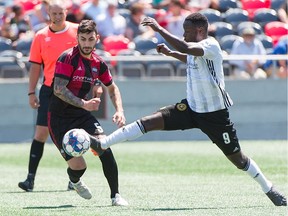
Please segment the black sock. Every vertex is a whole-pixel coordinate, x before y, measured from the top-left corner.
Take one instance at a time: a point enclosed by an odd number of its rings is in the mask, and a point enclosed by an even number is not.
[[[29,164],[28,170],[29,174],[34,174],[34,176],[35,176],[38,166],[43,154],[44,148],[44,143],[42,142],[40,142],[34,139],[32,142],[30,151]]]
[[[117,164],[115,160],[112,152],[110,148],[109,148],[99,157],[102,163],[102,166],[104,174],[108,182],[110,189],[111,193],[110,197],[113,198],[114,198],[116,193],[119,193],[118,188],[118,169]]]
[[[81,170],[72,170],[69,166],[67,169],[67,172],[69,176],[69,178],[72,183],[76,183],[79,182],[80,179],[86,170],[86,168]]]

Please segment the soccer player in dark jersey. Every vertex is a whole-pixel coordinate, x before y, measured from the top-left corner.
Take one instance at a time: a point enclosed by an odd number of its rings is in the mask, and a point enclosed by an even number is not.
[[[91,20],[83,20],[79,25],[77,32],[77,37],[78,45],[65,51],[57,60],[54,76],[53,87],[53,93],[50,100],[48,115],[48,125],[50,136],[68,165],[67,173],[74,188],[81,197],[89,200],[92,196],[90,190],[84,183],[81,178],[87,167],[84,157],[72,157],[66,154],[62,147],[62,142],[64,134],[69,130],[75,128],[81,128],[91,135],[96,136],[100,135],[104,136],[104,132],[99,122],[90,112],[99,109],[100,99],[96,97],[89,98],[89,92],[93,90],[95,85],[99,79],[106,87],[116,111],[113,117],[113,121],[120,127],[124,125],[126,120],[124,114],[121,96],[119,89],[113,81],[112,77],[106,63],[95,53],[94,48],[99,38],[96,28],[96,23]],[[98,155],[102,163],[104,174],[108,181],[111,192],[112,205],[119,206],[125,206],[129,204],[120,196],[118,189],[118,172],[117,165],[110,147]]]
[[[182,130],[198,128],[208,136],[222,151],[227,158],[239,169],[243,170],[257,182],[261,187],[263,191],[276,206],[286,206],[287,202],[286,197],[279,193],[272,184],[261,171],[256,162],[244,154],[240,146],[233,123],[229,120],[229,113],[228,109],[233,103],[225,89],[224,76],[222,62],[222,52],[218,42],[213,38],[208,36],[208,21],[206,17],[200,13],[193,13],[186,18],[183,24],[184,32],[184,40],[180,39],[173,35],[163,28],[152,18],[148,17],[143,20],[142,24],[146,26],[150,26],[154,31],[159,32],[168,43],[174,47],[176,51],[172,51],[164,44],[157,45],[157,51],[166,55],[171,56],[187,64],[187,97],[176,104],[167,106],[159,110],[153,114],[140,119],[115,131],[110,135],[100,139],[96,146],[100,151],[107,148],[116,143],[137,138],[150,131],[157,130]]]

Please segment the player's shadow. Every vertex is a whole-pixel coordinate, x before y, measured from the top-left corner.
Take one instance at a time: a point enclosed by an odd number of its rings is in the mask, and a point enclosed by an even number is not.
[[[70,192],[67,190],[38,190],[40,191],[33,190],[33,192],[18,191],[9,192],[11,191],[7,192],[4,193],[46,193],[61,192]]]
[[[78,206],[68,205],[63,205],[59,206],[41,206],[27,207],[23,207],[23,209],[66,209],[71,208],[75,208]]]
[[[143,209],[141,210],[148,211],[164,211],[162,212],[169,211],[185,211],[198,210],[215,209],[237,209],[246,208],[244,209],[251,208],[257,208],[266,207],[264,206],[238,206],[236,207],[203,207],[187,208],[157,208],[147,209]]]

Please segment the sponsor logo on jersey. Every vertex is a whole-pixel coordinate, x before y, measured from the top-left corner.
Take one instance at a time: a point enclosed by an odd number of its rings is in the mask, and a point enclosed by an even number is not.
[[[176,105],[176,108],[180,111],[185,111],[187,109],[187,105],[183,103],[180,103]]]
[[[82,71],[82,67],[80,65],[77,70]]]
[[[73,76],[73,81],[84,82],[94,83],[94,79],[90,77],[80,76],[77,75]]]

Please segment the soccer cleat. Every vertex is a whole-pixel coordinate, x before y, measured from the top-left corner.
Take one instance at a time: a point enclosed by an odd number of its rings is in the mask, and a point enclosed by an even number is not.
[[[85,199],[91,199],[92,197],[92,195],[89,188],[87,187],[83,181],[79,180],[79,182],[75,183],[71,182],[71,183],[73,187],[80,196]]]
[[[272,186],[271,190],[268,192],[266,194],[270,200],[274,203],[275,206],[287,206],[287,201],[286,197],[279,192]]]
[[[123,198],[122,198],[120,194],[116,193],[114,198],[112,198],[112,206],[127,206],[129,205],[127,201]]]
[[[28,174],[27,178],[24,182],[20,182],[18,183],[18,187],[26,191],[27,192],[32,192],[34,187],[34,176],[36,176],[32,174]]]
[[[90,142],[91,142],[90,146],[92,151],[94,155],[99,156],[100,156],[105,152],[103,151],[106,151],[101,148],[101,144],[99,139],[90,135],[89,134],[90,138]]]
[[[69,181],[68,184],[67,190],[70,191],[70,190],[74,190],[74,188],[72,184],[73,183]]]

